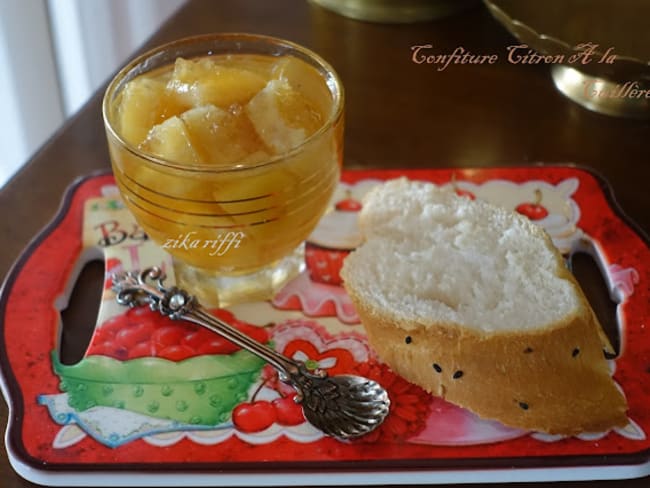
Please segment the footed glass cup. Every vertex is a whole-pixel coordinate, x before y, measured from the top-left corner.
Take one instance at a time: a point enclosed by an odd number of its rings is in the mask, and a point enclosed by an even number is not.
[[[237,302],[267,299],[304,267],[303,243],[321,217],[338,182],[342,160],[343,88],[333,68],[316,54],[296,44],[271,37],[243,34],[216,34],[178,40],[145,53],[123,68],[109,84],[103,102],[103,114],[113,172],[124,203],[147,234],[173,256],[177,284],[193,293],[207,306],[225,306]],[[212,78],[215,61],[218,75]]]

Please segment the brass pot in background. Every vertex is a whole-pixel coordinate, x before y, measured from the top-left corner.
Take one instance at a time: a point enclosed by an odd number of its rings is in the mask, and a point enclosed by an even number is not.
[[[388,23],[406,23],[431,20],[451,15],[477,3],[477,0],[311,0],[312,2],[346,17],[366,21]]]

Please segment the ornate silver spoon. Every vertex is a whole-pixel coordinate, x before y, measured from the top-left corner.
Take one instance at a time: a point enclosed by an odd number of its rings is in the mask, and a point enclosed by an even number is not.
[[[309,371],[303,362],[293,360],[260,343],[206,311],[195,298],[177,287],[166,288],[162,285],[166,276],[159,267],[151,267],[138,273],[128,272],[113,276],[113,286],[119,304],[131,306],[146,305],[175,320],[183,319],[209,329],[265,360],[278,370],[282,381],[292,386],[296,391],[296,401],[301,403],[305,417],[310,423],[327,435],[342,439],[348,439],[361,436],[374,430],[383,422],[389,411],[390,402],[387,392],[376,382],[360,376],[348,375],[328,376],[324,370]]]

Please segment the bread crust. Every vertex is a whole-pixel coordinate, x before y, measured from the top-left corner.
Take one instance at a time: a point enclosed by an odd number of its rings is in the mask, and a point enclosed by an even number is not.
[[[398,374],[435,395],[467,409],[483,418],[497,420],[508,426],[553,434],[572,435],[584,432],[600,432],[627,424],[626,400],[611,378],[594,316],[590,309],[583,309],[582,313],[544,329],[527,332],[504,332],[484,334],[458,325],[437,323],[422,324],[415,322],[404,324],[404,320],[374,308],[349,290],[370,342],[380,357]]]

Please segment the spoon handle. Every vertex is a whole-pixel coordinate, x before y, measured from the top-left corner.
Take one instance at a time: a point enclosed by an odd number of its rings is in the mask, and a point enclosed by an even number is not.
[[[192,296],[185,291],[176,287],[167,288],[162,285],[166,276],[159,267],[150,267],[138,273],[128,272],[113,276],[113,289],[116,293],[118,303],[130,306],[149,305],[152,310],[157,310],[163,315],[175,320],[181,319],[194,323],[220,335],[242,348],[261,358],[273,366],[287,379],[296,375],[300,370],[300,364],[257,341],[211,314]]]

